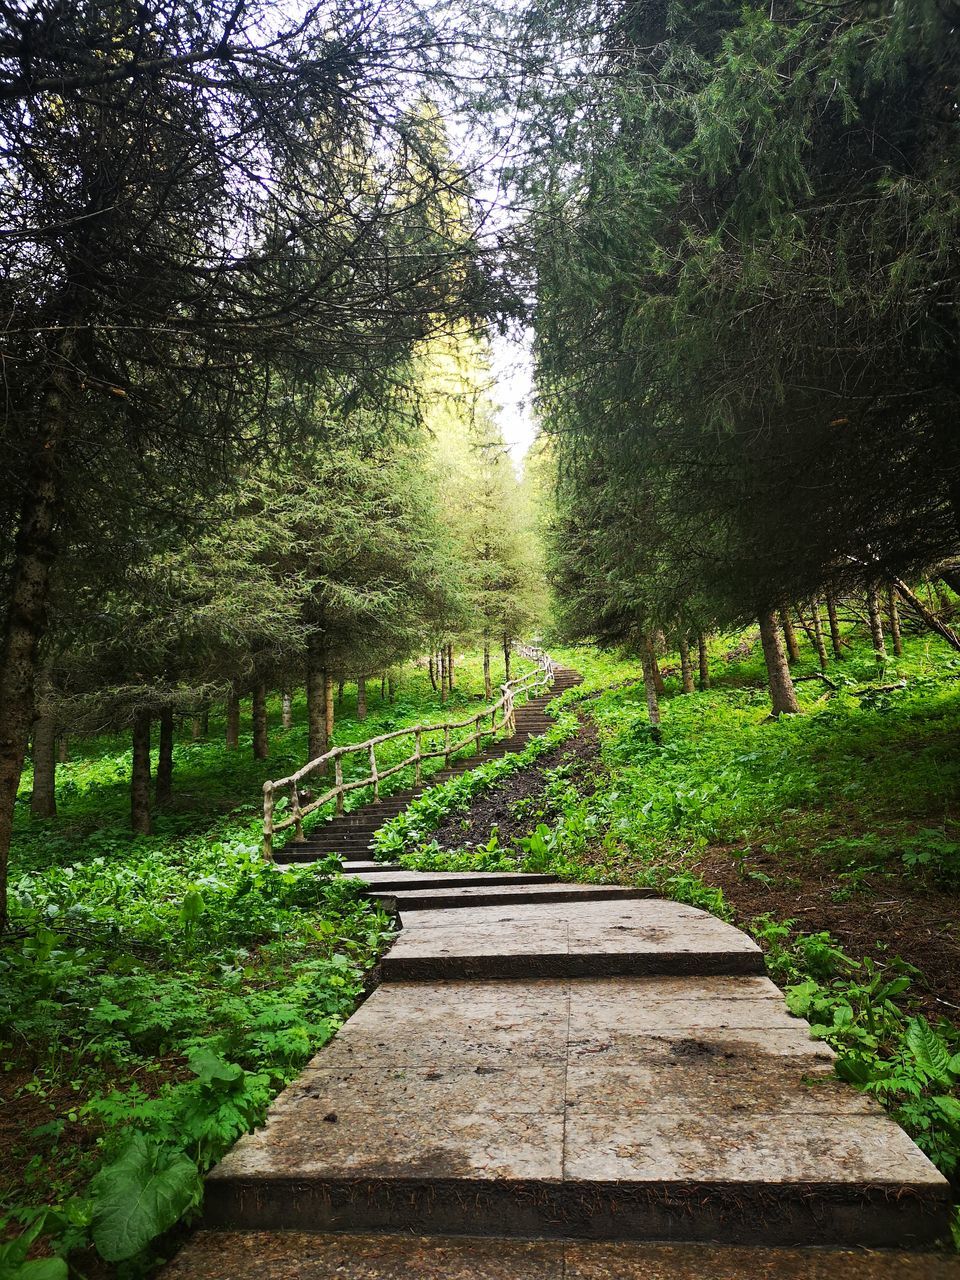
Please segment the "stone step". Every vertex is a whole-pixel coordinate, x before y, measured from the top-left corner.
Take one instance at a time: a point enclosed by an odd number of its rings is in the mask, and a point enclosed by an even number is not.
[[[523,903],[546,903],[562,901],[595,901],[625,899],[642,899],[660,896],[656,890],[613,885],[543,884],[519,885],[510,883],[492,887],[445,887],[434,889],[413,888],[385,893],[370,894],[405,916],[410,912],[421,910],[447,910],[481,906]]]
[[[735,1244],[927,1247],[947,1233],[950,1186],[875,1101],[834,1077],[832,1052],[785,1010],[780,991],[764,977],[658,978],[387,983],[378,988],[271,1108],[265,1128],[243,1138],[208,1177],[204,1219],[208,1227],[300,1231],[392,1231],[550,1238],[708,1241]]]
[[[353,848],[338,844],[326,850],[318,849],[305,849],[301,846],[288,846],[278,852],[277,859],[289,863],[310,863],[319,860],[332,857],[336,858],[369,856],[371,849],[369,845],[357,846]]]
[[[943,1254],[806,1248],[784,1249],[592,1240],[574,1241],[444,1236],[335,1234],[300,1232],[199,1232],[161,1274],[163,1280],[960,1280],[960,1259]]]
[[[552,884],[557,882],[557,877],[546,873],[454,872],[420,872],[405,870],[391,871],[382,869],[375,871],[363,873],[362,878],[371,889],[381,894],[401,890],[414,888],[420,891],[428,889],[442,889],[448,892],[455,888],[484,887],[495,885],[517,885]]]
[[[377,828],[373,828],[368,832],[360,831],[340,836],[332,835],[322,840],[311,840],[291,846],[296,850],[306,852],[320,852],[338,848],[368,848]]]
[[[400,871],[404,869],[399,864],[386,862],[379,862],[367,859],[368,860],[354,860],[341,863],[341,873],[345,876],[365,877],[370,871],[382,872]],[[283,850],[278,857],[277,866],[282,869],[287,866],[301,866],[306,860],[294,863],[283,857]]]
[[[381,962],[383,981],[473,978],[564,978],[660,974],[677,975],[760,974],[765,970],[760,947],[740,931],[699,909],[660,899],[640,901],[539,903],[461,908],[453,919],[448,911],[417,910],[413,926],[405,929]],[[380,893],[395,888],[446,888],[452,877],[443,872],[435,884],[408,880],[419,873],[406,873],[407,882],[383,883],[376,874],[367,878]]]

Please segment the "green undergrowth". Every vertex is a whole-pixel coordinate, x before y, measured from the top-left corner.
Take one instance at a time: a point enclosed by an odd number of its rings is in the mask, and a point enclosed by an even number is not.
[[[523,750],[494,759],[444,783],[431,787],[409,804],[404,811],[383,825],[375,834],[373,842],[376,857],[386,861],[399,857],[403,865],[416,869],[436,855],[437,847],[426,842],[426,837],[438,828],[453,814],[466,811],[474,799],[495,789],[509,777],[532,764],[576,733],[578,726],[577,716],[569,710],[556,712],[556,723],[545,733],[531,740]]]
[[[16,1163],[16,1185],[8,1187],[6,1212],[15,1223],[42,1225],[48,1244],[62,1254],[92,1245],[106,1262],[151,1261],[150,1243],[200,1202],[200,1176],[240,1135],[261,1121],[270,1100],[353,1011],[368,972],[391,934],[390,920],[359,895],[359,887],[322,866],[284,872],[261,862],[256,828],[223,824],[214,834],[182,841],[176,849],[142,847],[126,852],[122,867],[106,857],[19,879],[13,888],[15,938],[0,951],[0,1023],[6,1075],[0,1078],[6,1107],[20,1108],[33,1118],[8,1153]]]
[[[847,660],[829,666],[830,686],[816,676],[816,660],[806,644],[796,676],[802,715],[772,721],[756,633],[711,642],[712,689],[683,697],[668,659],[661,742],[651,736],[637,663],[587,650],[557,651],[555,657],[588,673],[584,685],[574,692],[599,726],[602,754],[586,784],[563,766],[548,773],[542,794],[514,802],[514,816],[525,819],[528,833],[503,846],[495,829],[483,846],[440,851],[426,827],[410,829],[404,864],[421,868],[547,871],[571,880],[634,883],[732,919],[733,905],[701,869],[706,854],[723,857],[746,882],[775,884],[766,868],[775,860],[783,884],[813,867],[833,885],[833,900],[865,911],[878,882],[886,895],[912,883],[919,894],[950,892],[960,886],[960,661],[946,645],[925,635],[906,637],[905,656],[879,669],[868,646],[851,632]],[[960,1173],[960,1029],[944,1017],[933,1024],[921,1015],[919,994],[930,987],[920,970],[900,959],[878,938],[872,950],[850,956],[829,933],[766,913],[747,925],[765,949],[772,976],[785,987],[790,1008],[838,1051],[837,1073],[882,1102],[945,1174],[957,1181]],[[420,846],[409,848],[419,829]]]
[[[174,804],[156,816],[154,835],[133,838],[128,829],[129,749],[117,737],[70,743],[72,761],[58,769],[58,817],[45,823],[30,820],[26,782],[18,811],[11,867],[10,930],[0,947],[0,1092],[6,1160],[0,1174],[0,1275],[5,1280],[61,1280],[70,1262],[82,1276],[96,1251],[95,1274],[143,1274],[165,1250],[163,1234],[195,1210],[201,1195],[200,1175],[243,1133],[261,1121],[269,1102],[349,1015],[362,995],[366,976],[392,935],[392,921],[328,864],[279,870],[260,857],[259,793],[265,776],[276,777],[303,764],[306,751],[305,706],[296,700],[294,728],[280,729],[278,699],[271,701],[271,758],[254,762],[248,732],[234,752],[222,745],[222,723],[214,717],[208,742],[179,741],[175,751]],[[483,704],[481,659],[472,655],[458,663],[458,686],[443,708],[422,668],[402,672],[396,702],[382,701],[372,681],[368,719],[358,722],[350,692],[340,706],[335,742],[357,741],[410,724],[464,716]]]

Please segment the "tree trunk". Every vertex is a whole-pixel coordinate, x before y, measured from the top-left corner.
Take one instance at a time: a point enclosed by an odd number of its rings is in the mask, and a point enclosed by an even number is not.
[[[240,696],[238,683],[235,679],[231,684],[226,705],[226,745],[228,749],[237,749],[239,744],[240,718]]]
[[[292,728],[293,724],[292,694],[287,690],[282,693],[282,725],[283,729],[288,730]]]
[[[641,643],[641,660],[648,712],[652,735],[655,741],[659,743],[662,739],[661,727],[661,719],[655,670],[656,665],[652,637],[644,636]]]
[[[788,664],[781,641],[776,616],[772,610],[759,615],[760,633],[764,656],[766,663],[773,716],[797,713],[799,708]]]
[[[158,759],[155,783],[155,798],[158,807],[169,803],[172,795],[174,729],[173,706],[167,703],[161,709],[159,715],[159,744]]]
[[[836,600],[832,592],[828,592],[826,598],[829,626],[831,637],[831,643],[835,659],[839,661],[844,658],[836,606]]]
[[[48,710],[43,710],[34,723],[32,745],[33,779],[31,797],[31,811],[34,817],[47,818],[56,816],[56,750],[57,746],[56,717]]]
[[[448,688],[451,692],[455,686],[455,675],[454,664],[453,647],[452,643],[448,643],[446,653],[448,680]]]
[[[200,740],[202,736],[201,717],[196,715],[191,718],[191,740],[195,742]]]
[[[397,686],[395,677],[392,674],[388,673],[387,679],[389,700],[392,705],[395,700]]]
[[[56,555],[55,532],[59,496],[57,482],[58,447],[66,419],[64,375],[56,374],[45,392],[40,409],[40,433],[21,473],[24,497],[20,513],[12,563],[6,576],[9,587],[4,634],[0,643],[0,837],[0,934],[6,925],[7,869],[15,803],[35,710],[34,688],[39,643],[45,629],[51,565]],[[68,366],[71,343],[63,341],[64,369]]]
[[[387,689],[387,673],[383,672],[381,676],[380,689],[380,701],[381,705],[385,702]]]
[[[428,663],[429,677],[433,691],[436,692],[438,688],[435,671],[434,655],[431,653]]]
[[[58,736],[57,743],[57,757],[59,763],[67,763],[69,759],[69,752],[68,737],[65,732],[61,732]]]
[[[365,721],[367,714],[366,676],[361,676],[357,678],[357,717],[358,721]]]
[[[205,739],[209,737],[209,726],[210,710],[209,706],[204,706],[201,711],[200,720],[202,737]]]
[[[324,722],[326,741],[328,749],[332,740],[335,726],[335,705],[333,693],[334,680],[331,673],[325,671],[324,676]]]
[[[884,634],[880,610],[879,593],[876,584],[871,584],[868,590],[867,601],[870,633],[875,657],[878,665],[883,666],[887,659]]]
[[[265,760],[269,755],[269,745],[267,715],[267,693],[265,683],[258,682],[254,685],[252,700],[252,728],[253,732],[252,747],[254,759]]]
[[[797,618],[812,648],[816,649],[816,642],[815,635],[812,623],[812,619],[809,625],[800,606],[798,604],[795,608]]]
[[[324,701],[324,675],[320,661],[320,656],[312,643],[308,651],[306,680],[307,717],[308,721],[308,755],[311,762],[326,752],[326,739]]]
[[[511,678],[511,653],[512,649],[511,640],[508,634],[504,633],[503,638],[503,650],[504,660],[505,682],[509,682]]]
[[[927,608],[905,583],[898,579],[894,579],[893,583],[900,596],[909,607],[914,610],[927,627],[938,634],[950,644],[955,650],[960,651],[960,638],[950,627]]]
[[[826,670],[828,659],[824,638],[821,614],[820,600],[815,597],[811,601],[811,615],[814,645],[816,650],[821,670]]]
[[[344,695],[345,685],[345,680],[339,680],[337,684],[337,693],[336,698],[337,706],[341,708]]]
[[[652,636],[647,636],[646,643],[649,647],[652,666],[652,672],[658,697],[664,697],[666,693],[665,685],[658,661],[656,639]]]
[[[448,673],[446,655],[446,649],[444,645],[441,649],[438,655],[438,665],[440,673],[440,684],[441,702],[446,703],[448,699],[449,688],[448,681]]]
[[[887,599],[888,615],[894,654],[897,658],[903,655],[903,648],[899,612],[896,589],[893,584],[889,584],[887,590]]]
[[[960,569],[950,568],[940,570],[939,575],[940,579],[951,589],[960,596]]]
[[[483,665],[484,687],[485,698],[487,702],[492,701],[493,696],[491,674],[491,660],[489,642],[485,639],[483,650]]]
[[[786,644],[786,652],[788,660],[791,665],[800,661],[800,651],[795,628],[788,607],[783,607],[779,614],[784,637]]]
[[[687,633],[681,633],[678,642],[681,664],[681,671],[682,693],[691,695],[694,691],[694,682],[689,641]]]
[[[710,689],[710,661],[707,651],[707,634],[703,631],[697,631],[696,636],[696,653],[700,666],[700,689]]]
[[[133,831],[138,834],[151,834],[150,803],[150,778],[151,716],[148,710],[138,709],[133,716],[132,741],[133,748],[131,782],[131,823]]]

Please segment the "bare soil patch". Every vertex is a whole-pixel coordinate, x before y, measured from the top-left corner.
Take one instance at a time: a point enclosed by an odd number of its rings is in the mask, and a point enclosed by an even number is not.
[[[549,773],[561,766],[569,767],[569,779],[583,792],[592,791],[591,777],[600,749],[596,725],[590,717],[580,714],[580,727],[576,736],[539,759],[536,763],[510,776],[488,794],[475,800],[466,814],[453,816],[438,829],[434,837],[443,850],[459,850],[487,843],[496,826],[501,846],[509,846],[513,839],[527,836],[539,820],[535,815],[539,802],[544,802]]]
[[[743,875],[726,847],[713,846],[687,865],[711,885],[722,889],[740,926],[766,912],[778,919],[794,919],[802,932],[828,931],[852,958],[903,959],[921,971],[913,988],[932,1017],[949,1016],[955,1020],[960,1007],[960,895],[920,883],[916,878],[887,873],[863,880],[859,888],[839,902],[837,875],[804,850],[788,861],[782,855],[758,854],[751,858],[750,870],[770,877],[772,884]]]

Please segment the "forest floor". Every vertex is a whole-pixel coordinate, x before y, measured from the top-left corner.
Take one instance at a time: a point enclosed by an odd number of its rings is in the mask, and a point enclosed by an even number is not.
[[[879,954],[900,959],[916,969],[912,988],[920,1006],[932,1020],[944,1015],[955,1019],[960,1011],[960,893],[929,883],[918,884],[916,876],[879,868],[857,876],[856,890],[848,890],[844,878],[851,873],[827,862],[810,859],[801,851],[794,855],[762,852],[750,861],[752,875],[741,871],[734,846],[712,846],[689,863],[706,884],[720,888],[733,910],[734,921],[745,926],[766,912],[779,920],[793,918],[801,928],[828,931],[845,953],[859,960]]]

